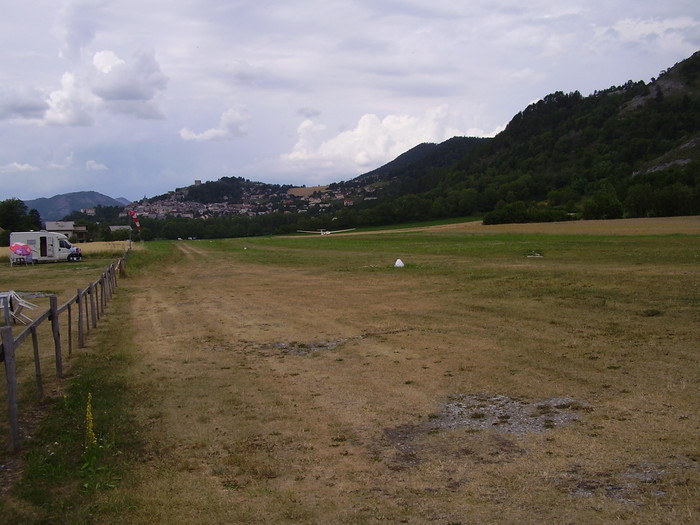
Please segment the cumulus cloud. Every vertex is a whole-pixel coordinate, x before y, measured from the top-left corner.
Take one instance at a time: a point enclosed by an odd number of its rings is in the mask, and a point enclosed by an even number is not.
[[[152,51],[136,51],[129,61],[124,60],[111,51],[107,50],[94,53],[91,62],[92,69],[78,69],[74,72],[67,72],[62,75],[60,88],[52,92],[44,102],[38,99],[11,97],[0,98],[0,118],[40,118],[44,124],[62,126],[92,126],[99,111],[132,116],[142,119],[163,119],[164,115],[157,105],[157,97],[166,88],[168,78],[160,71],[160,66]]]
[[[104,171],[109,170],[107,166],[98,162],[94,160],[87,160],[85,164],[85,169],[88,171]]]
[[[15,173],[36,171],[40,168],[24,163],[13,162],[5,165],[0,165],[0,173]]]
[[[69,0],[59,12],[53,32],[60,42],[59,56],[68,61],[69,69],[62,77],[60,89],[53,91],[45,102],[45,111],[43,123],[51,125],[76,126],[92,125],[99,111],[132,116],[144,119],[160,119],[165,117],[156,102],[156,98],[166,87],[168,78],[163,74],[153,51],[137,50],[127,61],[108,48],[93,53],[90,48],[97,40],[98,30],[106,17],[104,8],[108,3],[104,0]]]
[[[242,108],[232,108],[223,113],[220,119],[218,126],[199,133],[194,132],[187,128],[180,129],[180,137],[185,140],[203,141],[226,140],[231,140],[247,135],[251,117],[248,111]]]
[[[441,142],[453,136],[464,134],[450,123],[454,116],[446,104],[428,110],[423,116],[399,115],[389,115],[380,119],[376,114],[365,114],[359,120],[355,128],[326,139],[322,136],[326,129],[323,125],[314,123],[309,119],[304,120],[298,128],[298,140],[292,151],[282,156],[283,161],[295,165],[324,167],[351,170],[355,171],[379,166],[422,142]]]
[[[93,58],[93,64],[97,70],[92,87],[92,93],[98,97],[105,108],[112,113],[125,114],[130,114],[140,118],[164,118],[154,101],[159,93],[165,89],[167,84],[167,78],[162,72],[153,52],[141,50],[134,53],[131,60],[127,62],[119,57],[113,51],[102,51],[95,54]]]
[[[108,75],[115,66],[125,64],[124,60],[120,59],[113,51],[108,50],[96,52],[93,58],[93,65],[101,72]]]
[[[75,75],[71,73],[64,73],[61,80],[61,89],[51,93],[47,102],[48,108],[44,117],[44,123],[50,125],[77,126],[85,126],[92,125],[94,121],[92,114],[95,103],[95,99],[78,81]]]

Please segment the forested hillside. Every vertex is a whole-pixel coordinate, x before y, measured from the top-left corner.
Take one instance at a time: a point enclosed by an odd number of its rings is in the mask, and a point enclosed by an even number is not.
[[[493,139],[477,142],[462,158],[450,164],[436,162],[426,165],[423,161],[403,167],[404,175],[388,182],[390,187],[375,212],[386,220],[415,219],[486,213],[486,222],[516,222],[586,218],[604,218],[687,215],[700,213],[700,96],[700,52],[663,73],[654,82],[628,82],[584,97],[578,92],[549,94],[513,117],[505,130]]]

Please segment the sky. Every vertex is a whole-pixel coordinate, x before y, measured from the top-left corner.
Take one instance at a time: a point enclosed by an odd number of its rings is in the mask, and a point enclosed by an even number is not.
[[[195,182],[235,176],[261,182],[310,186],[348,180],[380,166],[422,142],[441,142],[453,136],[493,136],[503,129],[515,114],[549,93],[579,91],[584,95],[632,80],[646,82],[700,49],[700,2],[689,0],[373,0],[38,0],[16,2],[6,0],[0,17],[0,198],[32,199],[77,191],[92,191],[132,200],[159,195]]]

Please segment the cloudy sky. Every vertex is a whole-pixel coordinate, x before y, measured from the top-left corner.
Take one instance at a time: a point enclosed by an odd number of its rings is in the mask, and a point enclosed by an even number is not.
[[[240,176],[263,182],[313,185],[349,179],[375,168],[421,142],[440,142],[456,135],[491,136],[501,130],[514,114],[551,92],[580,90],[583,95],[631,80],[647,80],[700,49],[700,1],[684,0],[375,0],[32,0],[3,2],[0,24],[0,198],[30,199],[89,189],[114,197],[134,199],[161,194],[199,179],[212,181],[224,176]]]

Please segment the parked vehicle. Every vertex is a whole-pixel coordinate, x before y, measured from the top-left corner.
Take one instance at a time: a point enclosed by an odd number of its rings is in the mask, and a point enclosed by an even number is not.
[[[31,253],[29,256],[33,262],[38,262],[77,261],[82,259],[82,254],[80,248],[71,244],[66,235],[60,233],[43,231],[15,232],[10,233],[10,244],[17,243],[26,245],[31,248]]]

